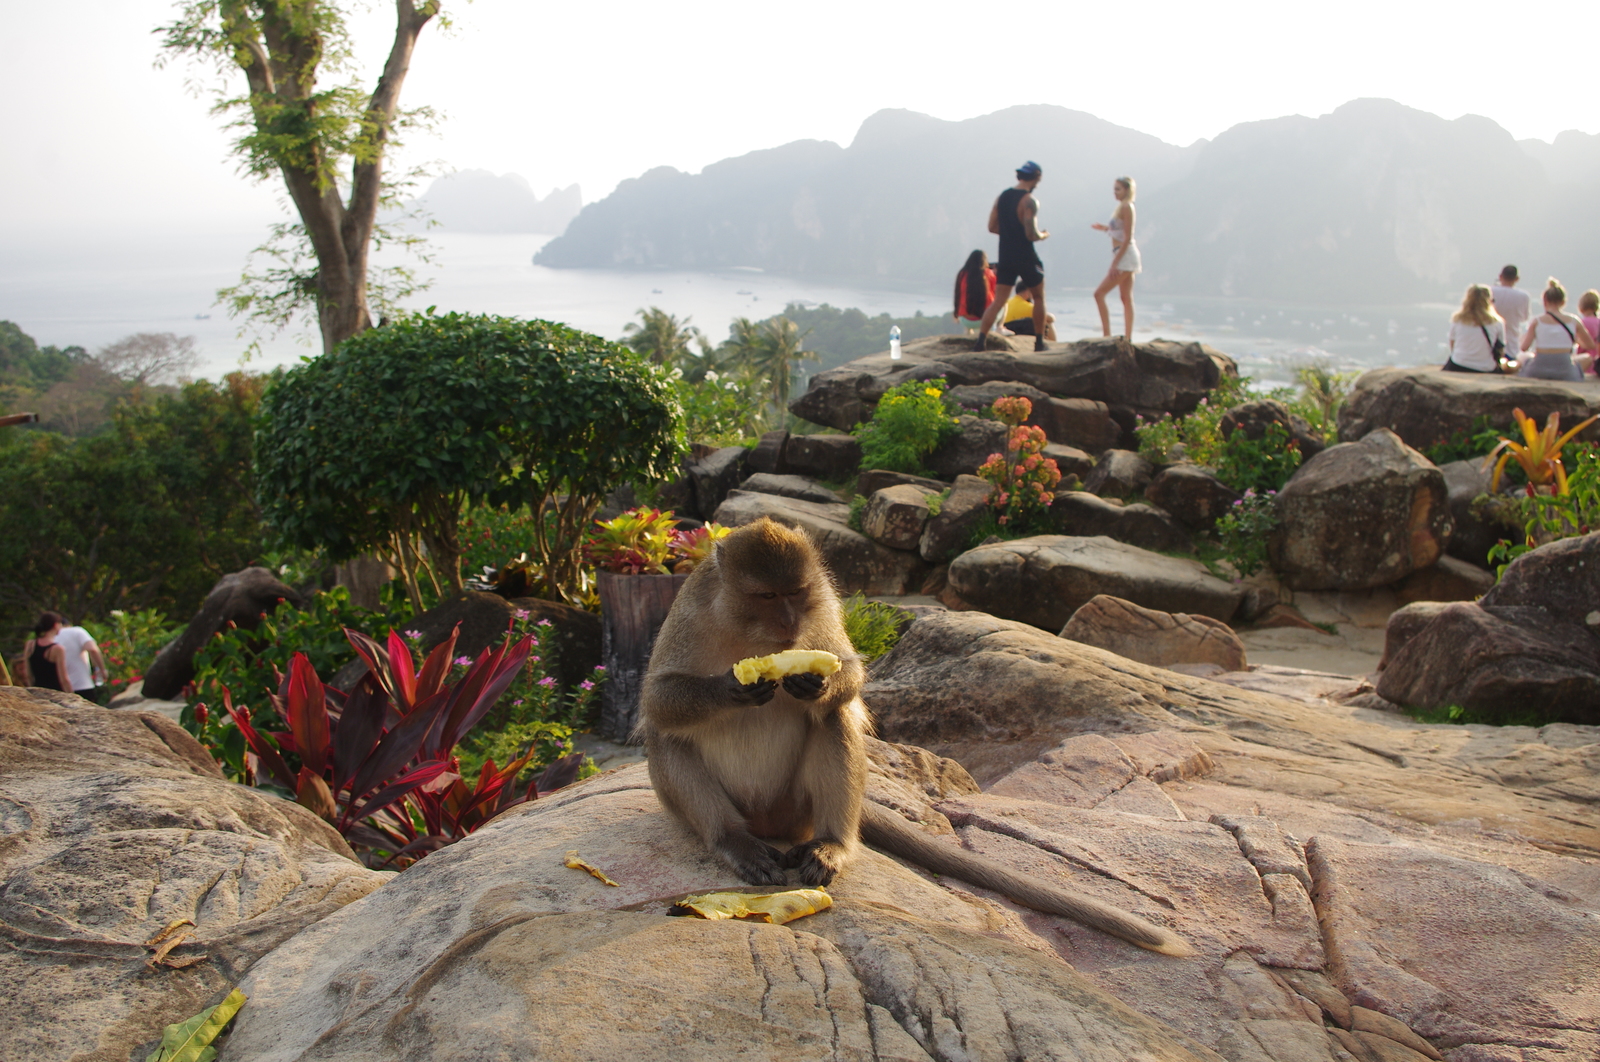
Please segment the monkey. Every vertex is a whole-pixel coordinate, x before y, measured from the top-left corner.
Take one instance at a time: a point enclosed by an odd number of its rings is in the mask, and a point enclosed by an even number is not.
[[[642,686],[641,713],[635,737],[644,743],[651,784],[663,808],[691,831],[744,881],[754,885],[784,885],[790,869],[808,886],[826,886],[845,868],[864,842],[933,871],[989,889],[1036,910],[1061,915],[1148,949],[1172,955],[1193,954],[1177,935],[1109,905],[932,839],[892,810],[866,800],[866,738],[875,728],[860,694],[867,674],[845,631],[839,594],[819,552],[806,535],[764,517],[727,535],[682,586],[657,637]],[[833,675],[801,674],[741,684],[731,670],[738,661],[792,649],[827,650],[843,664]],[[781,852],[761,838],[786,843]]]

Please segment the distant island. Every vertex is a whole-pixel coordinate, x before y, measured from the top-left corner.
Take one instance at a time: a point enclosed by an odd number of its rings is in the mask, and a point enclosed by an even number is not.
[[[1489,279],[1505,262],[1517,262],[1530,283],[1553,273],[1578,290],[1600,284],[1600,251],[1587,233],[1590,192],[1600,175],[1600,136],[1565,132],[1552,143],[1517,140],[1490,120],[1469,115],[1452,121],[1387,100],[1362,99],[1317,118],[1295,116],[1237,125],[1212,140],[1181,148],[1079,111],[1048,105],[1018,106],[964,121],[946,121],[903,110],[883,110],[866,120],[850,146],[803,140],[715,163],[694,176],[663,166],[621,183],[610,196],[586,206],[535,258],[539,264],[558,268],[717,269],[744,266],[817,279],[947,284],[972,248],[995,249],[985,226],[989,206],[1021,160],[1032,157],[1044,167],[1041,218],[1054,235],[1039,247],[1051,285],[1090,287],[1103,275],[1110,254],[1105,239],[1087,227],[1110,216],[1112,178],[1127,173],[1138,180],[1138,236],[1146,264],[1140,289],[1150,293],[1252,297],[1313,304],[1454,301],[1468,281]]]
[[[561,234],[583,206],[580,189],[577,184],[553,190],[541,200],[524,178],[511,172],[498,176],[486,170],[470,169],[451,173],[435,179],[425,193],[407,205],[420,208],[443,230],[464,232]]]

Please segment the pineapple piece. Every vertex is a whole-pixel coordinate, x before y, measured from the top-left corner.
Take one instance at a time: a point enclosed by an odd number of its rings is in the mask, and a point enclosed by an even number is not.
[[[733,669],[735,676],[741,684],[750,685],[763,678],[776,681],[787,675],[810,672],[826,676],[839,671],[842,665],[839,658],[831,652],[818,650],[789,650],[767,656],[747,658],[738,662]]]

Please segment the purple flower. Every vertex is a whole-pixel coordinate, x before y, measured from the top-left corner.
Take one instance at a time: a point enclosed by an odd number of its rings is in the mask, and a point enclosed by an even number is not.
[[[473,659],[469,656],[463,655],[454,659],[454,664],[461,666],[469,666],[473,663]]]
[[[420,640],[422,637],[422,632],[415,630],[408,630],[404,632],[404,636],[408,639],[414,641]]]
[[[553,687],[556,683],[554,678],[548,676],[539,680],[538,685],[545,687]]]
[[[528,619],[529,611],[525,609],[515,609],[513,615],[519,621]]]
[[[542,619],[535,625],[541,627],[547,627],[552,625],[550,620],[546,619]]]
[[[515,707],[521,707],[524,703],[524,699],[518,698],[513,700],[512,705]]]
[[[597,672],[605,672],[606,670],[605,665],[597,665],[594,670]]]
[[[595,688],[595,684],[591,681],[585,680],[579,683],[580,689],[587,691]]]

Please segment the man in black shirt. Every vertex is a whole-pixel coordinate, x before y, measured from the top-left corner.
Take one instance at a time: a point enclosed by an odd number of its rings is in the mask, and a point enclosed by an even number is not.
[[[1028,161],[1016,170],[1017,185],[1001,193],[991,210],[988,229],[999,236],[999,251],[996,262],[996,295],[983,316],[974,350],[983,350],[988,333],[1016,287],[1031,294],[1036,352],[1045,350],[1046,318],[1042,265],[1033,244],[1048,237],[1049,233],[1037,227],[1038,204],[1032,193],[1042,178],[1042,169],[1036,162]]]

